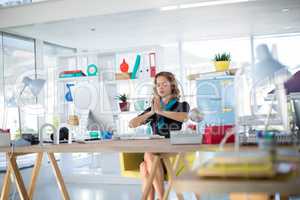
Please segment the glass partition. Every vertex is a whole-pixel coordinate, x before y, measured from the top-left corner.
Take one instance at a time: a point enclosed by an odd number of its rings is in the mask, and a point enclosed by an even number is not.
[[[18,112],[17,105],[20,105],[21,109],[22,129],[22,133],[37,133],[37,119],[35,115],[31,112],[25,112],[26,106],[36,104],[36,100],[27,87],[19,98],[19,95],[24,85],[22,81],[25,76],[27,76],[33,79],[36,77],[35,62],[35,44],[34,40],[13,35],[4,33],[3,36],[3,52],[4,74],[4,81],[5,79],[4,90],[5,95],[4,98],[7,110],[5,121],[6,127],[10,127],[12,130],[12,136],[14,137],[17,132],[18,128]]]
[[[285,34],[281,35],[274,35],[258,36],[254,37],[254,46],[255,48],[260,44],[264,43],[268,45],[269,48],[272,52],[273,56],[277,59],[283,64],[287,66],[292,73],[297,72],[300,68],[300,62],[298,58],[300,50],[300,34]]]

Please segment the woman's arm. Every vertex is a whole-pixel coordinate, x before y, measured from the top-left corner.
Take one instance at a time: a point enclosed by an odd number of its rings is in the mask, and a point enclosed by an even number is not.
[[[130,119],[129,126],[131,128],[135,128],[141,125],[150,117],[155,113],[151,110],[150,111],[143,114],[134,118],[131,121]]]
[[[164,111],[157,111],[156,113],[159,115],[161,115],[168,118],[181,122],[184,122],[187,118],[188,120],[188,113],[186,112],[180,112]]]

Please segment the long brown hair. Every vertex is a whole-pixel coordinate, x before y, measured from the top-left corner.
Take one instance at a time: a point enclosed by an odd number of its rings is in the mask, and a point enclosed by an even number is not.
[[[171,86],[171,93],[172,97],[177,99],[178,101],[180,97],[180,90],[179,90],[177,81],[175,77],[171,72],[163,71],[156,74],[154,81],[154,89],[153,87],[154,94],[158,96],[157,89],[156,90],[157,79],[159,76],[163,76],[164,77],[170,82]]]

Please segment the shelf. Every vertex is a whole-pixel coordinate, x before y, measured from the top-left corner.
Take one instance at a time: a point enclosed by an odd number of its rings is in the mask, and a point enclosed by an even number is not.
[[[215,71],[211,72],[201,73],[191,74],[187,76],[187,79],[191,81],[196,80],[200,78],[206,77],[204,78],[210,77],[210,78],[218,76],[222,76],[222,75],[224,76],[233,75],[231,76],[235,75],[235,74],[237,70],[236,68],[232,68],[234,69],[230,69],[226,71],[220,72]]]
[[[90,81],[99,80],[99,76],[79,76],[81,77],[77,77],[63,78],[59,78],[58,80],[62,82],[66,82],[77,81]]]

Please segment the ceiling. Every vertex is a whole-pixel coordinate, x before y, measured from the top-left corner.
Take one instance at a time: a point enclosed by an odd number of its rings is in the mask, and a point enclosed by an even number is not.
[[[6,29],[7,31],[45,40],[51,42],[76,48],[94,50],[122,48],[137,46],[159,44],[171,43],[178,40],[197,40],[213,38],[219,38],[242,37],[251,35],[272,34],[300,32],[300,0],[257,0],[241,3],[213,6],[200,7],[166,11],[162,11],[158,8],[154,8],[143,10],[124,12],[116,14],[102,15],[64,20],[56,22],[41,23]]]

